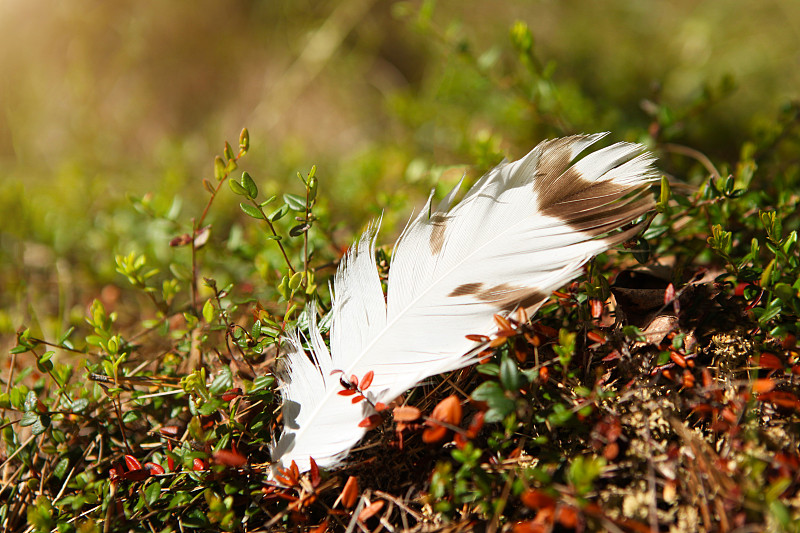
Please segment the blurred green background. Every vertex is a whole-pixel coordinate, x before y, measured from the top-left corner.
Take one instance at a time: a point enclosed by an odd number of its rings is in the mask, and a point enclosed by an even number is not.
[[[450,187],[463,171],[443,172],[451,165],[472,165],[471,176],[498,162],[502,155],[518,158],[544,137],[610,129],[613,140],[649,140],[654,122],[670,125],[657,133],[660,140],[692,146],[718,161],[734,161],[749,133],[774,121],[781,107],[798,96],[800,81],[800,1],[524,1],[396,2],[372,0],[314,1],[81,1],[5,0],[0,5],[0,245],[0,334],[9,335],[23,323],[37,323],[50,336],[76,320],[104,285],[125,282],[114,271],[114,254],[138,250],[169,263],[168,240],[200,213],[207,199],[201,180],[214,177],[212,163],[226,139],[235,145],[241,127],[248,127],[253,145],[241,164],[267,193],[298,192],[297,174],[318,165],[324,216],[341,231],[343,244],[370,218],[385,211],[384,243],[433,186]],[[221,194],[210,219],[220,240],[246,223],[233,194]],[[147,194],[156,219],[135,210],[129,200]],[[526,25],[533,39],[526,54],[521,29]]]

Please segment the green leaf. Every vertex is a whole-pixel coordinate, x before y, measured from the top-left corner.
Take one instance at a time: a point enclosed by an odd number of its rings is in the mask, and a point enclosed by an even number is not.
[[[256,219],[264,219],[262,212],[257,208],[250,204],[240,203],[240,207],[243,212],[249,216]]]
[[[51,421],[49,415],[42,414],[37,417],[35,422],[30,426],[31,430],[34,435],[39,435],[45,432],[50,425]]]
[[[313,176],[314,172],[315,174],[316,167],[312,167],[312,171],[309,177],[308,184],[308,195],[309,201],[313,202],[316,198],[318,187],[318,179]]]
[[[25,412],[31,412],[37,409],[38,403],[38,398],[35,391],[31,390],[27,392],[25,399],[23,408]]]
[[[258,189],[256,184],[249,174],[249,173],[245,171],[242,174],[241,182],[242,180],[242,186],[246,189],[248,196],[254,199],[258,197]]]
[[[775,259],[772,259],[762,273],[760,279],[760,285],[763,287],[768,287],[770,284],[772,274],[775,264]]]
[[[240,134],[239,139],[239,145],[240,153],[243,155],[248,151],[250,142],[249,137],[249,133],[247,128],[243,128]]]
[[[158,481],[154,481],[147,484],[144,488],[144,495],[148,505],[152,505],[160,498],[161,492],[161,483]]]
[[[555,426],[562,426],[568,422],[573,418],[574,414],[562,404],[555,404],[553,407],[553,412],[550,413],[547,418],[549,422]]]
[[[789,284],[781,282],[776,284],[773,289],[774,293],[782,300],[786,301],[790,301],[796,294],[796,292]]]
[[[256,378],[253,383],[253,387],[251,391],[252,392],[258,391],[264,389],[271,389],[275,382],[274,376],[270,375],[265,375]]]
[[[517,391],[521,385],[522,379],[517,365],[509,356],[504,356],[501,361],[499,374],[501,383],[504,389],[508,391]]]
[[[578,495],[583,495],[591,491],[594,480],[598,478],[602,473],[606,465],[605,459],[599,458],[585,457],[577,456],[570,465],[567,474],[568,479]]]
[[[63,457],[63,458],[59,460],[53,470],[53,474],[59,479],[63,479],[67,472],[69,465],[69,460],[67,457]]]
[[[273,196],[271,196],[265,200],[259,203],[259,206],[263,208],[264,207],[270,203],[271,203],[277,198],[274,194]]]
[[[210,392],[214,394],[219,394],[231,388],[233,384],[233,378],[231,370],[228,366],[223,366],[220,372],[214,378],[209,387]]]
[[[25,427],[30,426],[37,422],[39,417],[37,413],[30,411],[25,412],[19,422],[21,426]]]
[[[283,198],[286,204],[291,210],[299,212],[305,212],[306,208],[306,199],[298,195],[292,194],[284,194]]]
[[[229,185],[231,189],[235,194],[244,196],[248,194],[248,192],[242,184],[233,179],[229,180]]]
[[[302,282],[304,276],[304,272],[297,272],[290,278],[288,286],[292,291],[296,291],[300,286]]]
[[[72,326],[64,333],[58,338],[57,344],[62,346],[65,345],[65,344],[75,328],[76,327]]]
[[[202,315],[205,321],[209,324],[213,322],[216,316],[215,309],[211,299],[207,299],[205,303],[202,310]]]
[[[268,216],[269,222],[274,222],[284,217],[289,211],[288,205],[284,205],[274,211]]]
[[[225,141],[224,150],[224,155],[226,159],[230,160],[235,158],[232,147],[231,146],[227,141]]]
[[[37,359],[37,367],[41,372],[45,373],[50,372],[53,368],[53,364],[51,359],[55,353],[54,351],[48,351],[43,354]]]
[[[494,363],[488,363],[482,364],[476,367],[477,372],[485,375],[494,376],[499,376],[500,370],[499,366]]]
[[[490,407],[485,416],[486,422],[498,422],[514,411],[515,403],[512,399],[508,398],[498,383],[494,382],[485,382],[475,389],[471,396],[474,400],[486,402]]]
[[[300,236],[306,232],[311,226],[310,224],[306,223],[302,223],[291,228],[289,232],[291,237],[296,237]]]
[[[214,162],[214,176],[217,181],[222,180],[226,175],[225,169],[226,165],[222,157],[220,156],[216,156]]]
[[[89,400],[84,398],[79,398],[71,402],[70,410],[75,413],[80,413],[84,411],[89,405]]]
[[[228,175],[239,167],[235,159],[230,159],[225,167],[225,175]]]
[[[668,207],[669,202],[671,195],[671,191],[669,181],[666,176],[661,176],[661,187],[659,199],[657,206],[656,206],[659,212],[664,212]]]
[[[632,254],[635,260],[641,264],[646,264],[650,257],[650,246],[648,241],[641,237],[636,239],[636,243],[633,249]]]

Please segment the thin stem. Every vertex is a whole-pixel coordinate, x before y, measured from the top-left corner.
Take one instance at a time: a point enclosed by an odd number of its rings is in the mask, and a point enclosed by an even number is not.
[[[262,208],[254,199],[250,198],[251,203],[258,209],[271,232],[273,236],[278,237],[277,233],[272,223],[264,212]],[[275,239],[279,247],[285,261],[292,275],[296,273],[287,254],[285,249],[280,240]]]
[[[660,146],[666,151],[690,157],[700,162],[715,179],[721,179],[721,175],[711,160],[706,155],[699,151],[685,146],[669,143],[667,143]]]

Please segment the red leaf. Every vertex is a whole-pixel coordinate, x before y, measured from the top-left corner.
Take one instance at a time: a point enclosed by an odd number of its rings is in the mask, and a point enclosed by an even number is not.
[[[350,382],[353,388],[357,388],[359,384],[359,381],[357,376],[355,375],[351,375],[350,380]]]
[[[242,394],[242,388],[234,388],[236,389],[231,389],[221,394],[221,399],[226,402],[230,402],[231,401]]]
[[[180,431],[180,427],[173,425],[167,425],[169,426],[164,426],[159,429],[159,432],[166,437],[177,438]]]
[[[350,509],[355,505],[359,495],[359,489],[357,477],[350,476],[345,484],[339,497],[339,499],[345,508]]]
[[[207,466],[204,460],[199,458],[195,458],[193,461],[193,470],[196,471],[200,471],[204,470],[208,467]]]
[[[498,314],[494,314],[493,318],[498,327],[499,330],[509,330],[514,331],[512,324],[508,320],[508,319]]]
[[[543,335],[547,337],[558,337],[559,332],[554,328],[545,325],[539,322],[538,322],[533,325],[534,330]]]
[[[685,370],[682,377],[682,384],[684,388],[689,389],[695,386],[695,378],[693,374],[689,370]]]
[[[132,481],[141,481],[148,478],[150,476],[150,472],[145,469],[140,469],[124,473],[118,478],[120,479]]]
[[[457,396],[451,395],[437,404],[427,422],[430,427],[423,432],[423,441],[427,443],[432,443],[443,439],[447,434],[447,429],[436,422],[440,421],[455,426],[461,422],[462,412],[460,401]]]
[[[467,436],[470,438],[475,438],[483,427],[485,414],[482,411],[477,413],[473,416],[472,420],[468,427],[467,432]]]
[[[738,422],[738,418],[732,410],[726,407],[720,412],[720,416],[726,421],[732,424],[736,424]]]
[[[429,444],[433,443],[438,442],[446,438],[449,430],[445,427],[440,425],[433,425],[430,427],[425,429],[423,433],[422,441]]]
[[[589,305],[592,318],[597,319],[601,317],[603,311],[604,305],[602,301],[598,299],[589,299]]]
[[[792,408],[800,410],[800,400],[798,400],[797,396],[789,392],[781,391],[774,391],[766,393],[757,396],[758,401],[768,401],[777,406],[787,408]]]
[[[338,391],[337,394],[343,396],[350,396],[355,394],[358,392],[354,389],[345,389]]]
[[[753,384],[753,391],[757,393],[765,393],[770,392],[774,389],[776,385],[775,381],[769,378],[755,380]]]
[[[372,371],[368,371],[363,377],[361,381],[361,390],[367,390],[371,384],[373,380],[374,376],[374,372]]]
[[[129,471],[140,470],[142,469],[142,465],[137,459],[130,455],[126,454],[124,457],[126,465]]]
[[[439,402],[432,412],[431,418],[435,420],[445,422],[455,426],[461,423],[462,415],[462,410],[460,401],[458,397],[454,395],[452,395]]]
[[[515,352],[515,356],[518,362],[522,363],[526,362],[528,357],[528,353],[524,350],[516,347]]]
[[[542,491],[534,489],[526,491],[520,496],[520,498],[523,504],[532,509],[536,510],[544,508],[550,508],[554,507],[556,502],[555,499],[550,496],[546,493]]]
[[[246,464],[247,460],[245,456],[237,452],[222,449],[214,453],[213,456],[215,462],[222,465],[236,468]]]
[[[359,422],[358,426],[363,428],[372,429],[378,426],[382,423],[382,419],[381,415],[377,414],[373,414],[365,418]]]
[[[372,503],[368,506],[362,510],[358,517],[359,521],[363,522],[374,516],[376,514],[383,508],[385,503],[383,500],[379,500]]]
[[[549,368],[547,367],[541,367],[539,371],[539,381],[542,382],[547,382],[549,378]]]
[[[160,465],[152,462],[146,462],[144,465],[144,469],[148,471],[152,475],[157,475],[164,474],[165,472],[164,468]]]
[[[319,469],[316,463],[313,458],[309,457],[310,465],[310,473],[311,483],[313,488],[317,488],[321,481]]]
[[[675,290],[674,286],[671,282],[665,290],[664,299],[664,305],[667,305],[672,302],[675,298]]]
[[[290,487],[294,485],[294,482],[288,477],[279,474],[275,476],[275,480],[282,484],[283,485],[288,486]]]
[[[670,352],[670,358],[674,363],[683,368],[687,367],[686,366],[686,361],[684,357],[680,354],[674,350]]]
[[[411,406],[403,406],[394,408],[393,413],[394,420],[398,422],[411,422],[417,420],[421,417],[421,412],[418,408]]]
[[[757,363],[760,368],[779,370],[784,368],[783,362],[776,356],[772,354],[767,352],[763,352],[760,356]]]
[[[594,342],[601,343],[599,344],[604,344],[606,341],[605,335],[598,331],[593,330],[586,333],[587,338]]]
[[[365,398],[364,396],[359,394],[359,395],[352,398],[351,402],[352,404],[356,404],[366,399]]]
[[[177,236],[170,240],[169,245],[172,247],[176,247],[183,246],[190,243],[192,241],[191,236],[187,233],[186,233],[179,236]]]
[[[603,456],[606,460],[611,461],[617,457],[619,453],[619,444],[616,442],[611,442],[605,446],[603,452]]]
[[[713,380],[710,371],[706,368],[704,367],[702,371],[702,383],[704,388],[709,388],[713,384]]]
[[[534,519],[518,523],[514,525],[512,529],[512,533],[545,533],[549,530],[548,526]]]
[[[580,517],[577,510],[574,507],[562,505],[557,508],[555,517],[557,522],[566,528],[575,530],[578,526]]]
[[[487,342],[491,339],[489,337],[485,335],[470,334],[465,336],[467,339],[476,342]]]
[[[782,348],[787,349],[793,348],[797,343],[797,339],[796,335],[790,333],[782,340],[781,344]]]

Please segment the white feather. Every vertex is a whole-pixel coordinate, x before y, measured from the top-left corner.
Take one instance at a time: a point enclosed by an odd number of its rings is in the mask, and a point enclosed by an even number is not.
[[[285,365],[279,373],[284,404],[284,432],[271,451],[275,464],[287,466],[294,460],[302,472],[310,468],[310,457],[322,468],[338,464],[366,432],[358,423],[373,412],[368,402],[351,403],[352,397],[339,395],[342,375],[362,377],[371,370],[375,376],[368,395],[371,401],[387,403],[428,377],[474,363],[476,343],[464,337],[469,334],[491,334],[494,330],[492,316],[521,306],[533,313],[551,292],[576,276],[590,258],[633,236],[640,227],[618,231],[652,209],[653,201],[648,185],[656,176],[652,158],[638,145],[619,143],[592,153],[572,164],[577,155],[606,134],[570,137],[543,142],[518,161],[501,164],[479,180],[456,206],[451,208],[458,186],[432,211],[429,204],[406,228],[395,245],[389,276],[387,296],[383,295],[374,257],[374,245],[378,224],[372,225],[346,255],[335,277],[333,315],[329,352],[311,316],[309,339],[313,358],[306,356],[297,333],[288,338]]]

